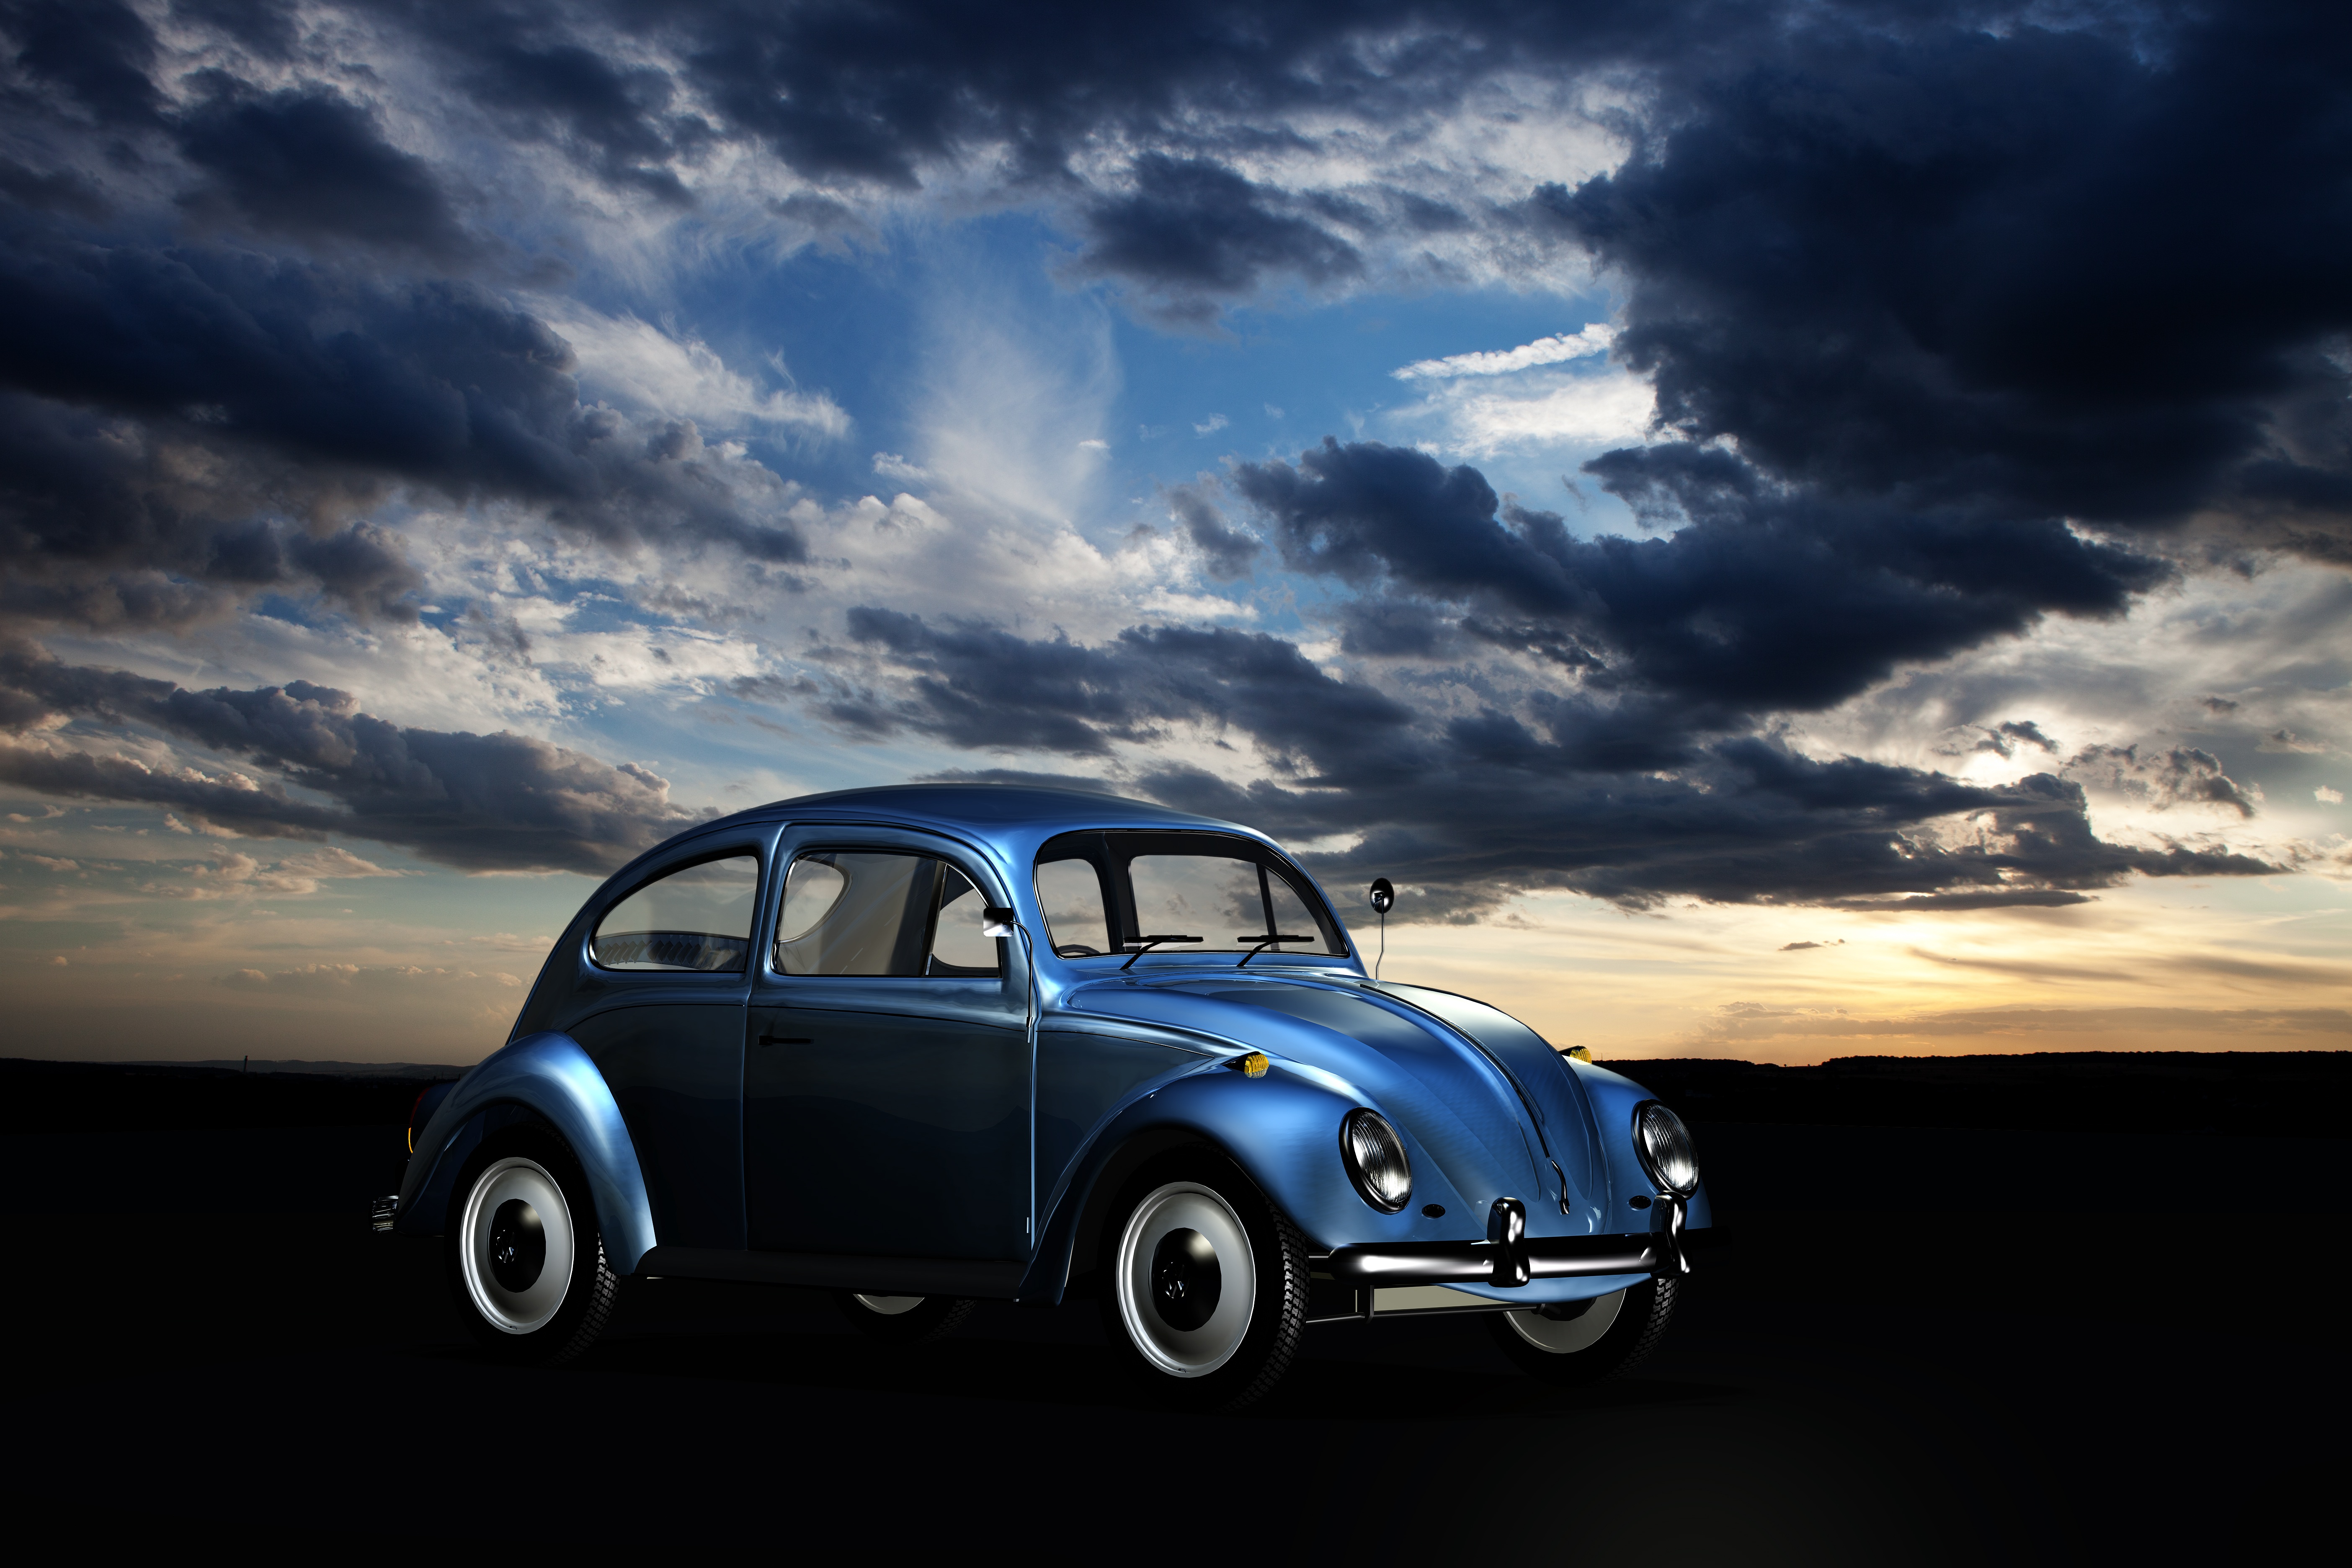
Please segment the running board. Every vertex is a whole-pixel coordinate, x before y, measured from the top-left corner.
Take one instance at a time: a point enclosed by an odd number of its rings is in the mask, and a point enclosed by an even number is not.
[[[657,1245],[646,1252],[635,1271],[637,1278],[679,1278],[793,1286],[877,1294],[1012,1300],[1027,1265],[1013,1261],[772,1252]]]

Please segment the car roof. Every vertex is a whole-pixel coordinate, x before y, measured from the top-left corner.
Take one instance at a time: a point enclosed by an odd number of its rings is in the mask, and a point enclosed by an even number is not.
[[[738,813],[709,826],[767,821],[858,821],[959,830],[980,839],[1029,838],[1043,831],[1111,828],[1171,828],[1233,832],[1261,840],[1265,836],[1239,824],[1180,811],[1160,805],[1093,791],[1015,784],[952,782],[882,786],[817,794],[771,803]]]

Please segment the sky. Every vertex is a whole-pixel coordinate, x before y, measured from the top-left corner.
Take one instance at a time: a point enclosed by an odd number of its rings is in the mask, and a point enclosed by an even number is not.
[[[2305,5],[1045,5],[0,0],[0,960],[18,1057],[474,1061],[499,1044],[554,934],[604,874],[697,820],[800,793],[943,777],[1072,783],[1249,823],[1291,846],[1396,977],[1477,994],[1601,1058],[2347,1047],[2352,1017],[2352,14]],[[1383,937],[1361,896],[1378,874],[1401,889]]]

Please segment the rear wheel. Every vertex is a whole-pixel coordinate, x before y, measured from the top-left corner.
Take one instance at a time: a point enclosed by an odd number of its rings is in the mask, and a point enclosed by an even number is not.
[[[619,1282],[607,1263],[585,1179],[568,1148],[551,1129],[521,1126],[488,1138],[460,1172],[445,1243],[449,1286],[461,1313],[478,1342],[501,1360],[554,1365],[580,1355],[601,1335],[618,1297]]]
[[[839,1310],[863,1333],[883,1342],[903,1345],[927,1343],[945,1337],[962,1322],[977,1303],[971,1300],[938,1297],[891,1296],[836,1291],[835,1299]]]
[[[1191,1409],[1233,1411],[1255,1402],[1273,1388],[1295,1357],[1305,1321],[1307,1273],[1304,1238],[1230,1162],[1203,1157],[1161,1166],[1132,1186],[1106,1240],[1110,1279],[1100,1295],[1106,1331],[1132,1373],[1162,1402]]]
[[[1486,1324],[1499,1348],[1527,1373],[1555,1384],[1578,1385],[1598,1383],[1626,1372],[1647,1357],[1664,1333],[1673,1312],[1678,1281],[1671,1279],[1652,1279],[1632,1288],[1582,1302],[1487,1315]]]

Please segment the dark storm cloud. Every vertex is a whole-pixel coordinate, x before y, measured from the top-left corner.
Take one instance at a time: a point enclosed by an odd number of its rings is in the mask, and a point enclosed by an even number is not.
[[[556,37],[534,37],[515,18],[491,16],[456,17],[446,41],[467,58],[462,79],[471,96],[526,138],[552,142],[614,184],[637,187],[668,206],[691,206],[691,196],[672,165],[677,159],[712,140],[713,130],[698,115],[672,111],[677,84],[662,69],[615,62],[578,43]]]
[[[360,711],[351,694],[298,680],[269,689],[194,690],[116,670],[68,665],[21,644],[0,647],[0,714],[17,731],[62,718],[143,728],[262,768],[276,776],[268,787],[152,768],[134,760],[82,752],[51,735],[0,742],[0,781],[47,794],[163,805],[249,836],[316,837],[335,834],[400,845],[436,862],[469,870],[564,869],[600,875],[695,819],[668,802],[667,782],[633,763],[613,766],[545,742],[509,733],[485,735],[402,727]],[[289,788],[327,797],[325,806],[288,795]]]
[[[1195,490],[1177,510],[1213,574],[1244,574],[1264,551],[1355,594],[1335,615],[1344,651],[1454,693],[1427,710],[1321,669],[1277,637],[1141,627],[1097,647],[860,608],[824,700],[844,727],[1087,757],[1186,727],[1249,742],[1272,775],[1244,791],[1182,767],[1141,781],[1164,797],[1300,835],[1362,834],[1332,874],[1396,876],[1438,909],[1471,910],[1510,887],[1561,887],[1638,905],[1671,896],[1954,909],[2067,901],[2130,876],[2269,870],[2242,856],[2105,846],[2090,832],[2080,783],[2250,814],[2253,802],[2205,752],[2102,754],[2001,787],[1791,752],[1768,740],[1775,714],[1821,708],[2052,616],[2114,616],[2167,574],[2138,531],[2230,514],[2253,541],[2344,561],[2352,485],[2342,266],[2352,227],[2346,21],[2322,6],[2095,11],[2054,29],[2020,7],[1421,5],[975,7],[941,0],[373,6],[361,28],[321,10],[181,0],[171,18],[217,48],[168,55],[143,15],[112,0],[0,4],[7,161],[0,163],[0,614],[103,626],[189,620],[261,591],[319,593],[369,616],[413,613],[417,577],[367,513],[405,488],[522,504],[610,542],[720,543],[769,562],[805,555],[681,420],[633,423],[583,405],[562,340],[492,289],[496,179],[394,147],[367,94],[421,80],[452,94],[400,107],[465,119],[457,135],[554,147],[621,194],[677,207],[697,168],[729,142],[829,187],[781,204],[793,222],[850,230],[862,190],[912,192],[948,170],[1047,207],[1077,240],[1071,271],[1125,286],[1144,313],[1183,325],[1286,289],[1338,291],[1395,274],[1428,235],[1483,230],[1496,247],[1582,247],[1626,300],[1619,357],[1657,381],[1663,438],[1588,466],[1661,537],[1590,539],[1421,454],[1360,443],[1240,467],[1231,485],[1265,524],[1263,546]],[[331,806],[26,741],[6,752],[24,780],[105,799],[232,790],[209,818],[379,836],[462,864],[602,864],[671,818],[654,783],[535,742],[397,729],[318,688],[187,693],[25,656],[0,713],[143,727],[249,762]],[[1559,86],[1602,79],[1633,157],[1613,174],[1507,206],[1380,187],[1289,188],[1264,171],[1348,151],[1317,126],[1411,136],[1507,73]],[[1981,732],[1997,747],[2055,745],[2013,719]],[[1542,674],[1507,690],[1486,674],[1515,658]]]
[[[1131,279],[1164,300],[1160,311],[1181,319],[1203,320],[1215,313],[1208,300],[1248,295],[1269,282],[1286,278],[1318,285],[1364,273],[1363,257],[1348,241],[1296,211],[1281,194],[1253,184],[1223,165],[1202,159],[1176,159],[1155,153],[1136,160],[1131,191],[1091,204],[1083,216],[1091,242],[1083,268]]]
[[[100,0],[79,5],[0,4],[0,58],[11,142],[0,182],[0,537],[8,559],[0,610],[28,624],[64,619],[101,626],[219,614],[257,590],[322,596],[361,615],[413,616],[417,579],[389,534],[353,520],[417,486],[458,502],[509,500],[612,544],[723,545],[766,563],[802,560],[801,535],[774,518],[782,486],[762,468],[707,451],[690,423],[629,420],[582,404],[569,346],[533,316],[466,275],[496,248],[466,229],[459,209],[467,177],[391,144],[376,108],[352,96],[351,82],[383,84],[382,73],[335,66],[341,83],[240,78],[256,58],[305,61],[304,20],[289,6],[184,4],[172,10],[173,27],[234,47],[191,55],[167,50],[142,13]],[[684,121],[662,115],[671,87],[558,41],[530,46],[488,14],[478,20],[473,80],[511,127],[594,153],[609,175],[677,195],[674,175],[652,166],[683,146]]]
[[[328,89],[314,86],[257,96],[223,79],[215,94],[180,121],[177,138],[185,157],[213,178],[181,200],[191,212],[214,222],[240,220],[258,231],[304,240],[348,241],[373,247],[413,250],[445,259],[462,259],[473,247],[452,214],[447,198],[425,161],[385,143],[367,111]]]
[[[2170,747],[2143,756],[2137,746],[2090,746],[2069,762],[2067,771],[2140,796],[2158,811],[2182,803],[2222,805],[2247,818],[2256,815],[2255,798],[2227,774],[2218,757],[2198,747]]]
[[[26,595],[84,593],[111,572],[161,570],[215,584],[254,585],[308,576],[347,602],[378,607],[408,585],[388,540],[368,529],[337,529],[338,516],[406,482],[461,500],[506,499],[534,504],[561,523],[618,545],[671,537],[726,544],[761,561],[796,562],[805,555],[800,534],[746,506],[688,423],[646,428],[581,402],[570,346],[533,317],[463,281],[396,284],[321,262],[200,247],[103,243],[0,210],[0,286],[13,304],[0,322],[0,522]]]
[[[1358,236],[1420,237],[1489,226],[1518,239],[1548,237],[1524,214],[1371,183],[1339,190],[1288,190],[1252,180],[1235,165],[1250,153],[1315,146],[1297,124],[1308,114],[1385,128],[1443,115],[1496,70],[1583,71],[1667,59],[1678,37],[1719,48],[1771,18],[1707,3],[1594,11],[1548,6],[1365,3],[1273,8],[1228,1],[1110,10],[1059,4],[986,8],[941,0],[757,5],[687,0],[657,8],[583,0],[578,4],[415,9],[404,15],[485,106],[567,147],[583,166],[656,191],[718,142],[753,144],[804,177],[841,190],[918,191],[942,173],[981,165],[1001,170],[1012,189],[1058,203],[1087,241],[1077,272],[1131,281],[1147,315],[1197,326],[1266,285],[1344,283],[1369,271]],[[711,123],[669,108],[688,89],[711,110]],[[1104,172],[1088,172],[1107,147],[1120,150]]]
[[[2214,506],[2268,520],[2266,537],[2325,555],[2340,549],[2352,498],[2352,429],[2341,343],[2352,318],[2342,258],[2352,252],[2352,123],[2343,115],[2344,82],[2352,79],[2352,17],[2338,7],[2283,5],[2147,14],[2137,39],[2039,28],[1797,26],[1735,70],[1695,77],[1654,119],[1624,167],[1570,190],[1548,187],[1538,204],[1624,280],[1628,303],[1615,353],[1655,380],[1661,420],[1689,438],[1732,437],[1757,469],[1829,496],[2126,525],[2176,522]]]
[[[1163,738],[1178,723],[1243,735],[1273,762],[1273,777],[1244,786],[1183,764],[1149,767],[1130,784],[1170,804],[1300,838],[1359,833],[1359,848],[1309,859],[1334,881],[1386,874],[1415,889],[1416,914],[1474,913],[1512,891],[1563,889],[1639,907],[1668,898],[1945,910],[2081,903],[2082,892],[2142,876],[2270,874],[2279,868],[2250,857],[2174,846],[2156,850],[2103,842],[2092,831],[2081,786],[2046,773],[1993,787],[1850,758],[1822,763],[1748,735],[1703,742],[1648,716],[1556,702],[1544,732],[1496,710],[1435,722],[1381,692],[1321,672],[1288,644],[1263,634],[1138,627],[1100,647],[1026,638],[981,625],[939,627],[901,613],[856,611],[852,636],[900,676],[897,690],[836,705],[836,721],[872,734],[908,728],[968,747],[1105,755],[1114,741]]]
[[[2050,754],[2057,755],[2061,749],[2057,742],[2043,733],[2035,722],[2011,721],[1997,726],[1999,734],[2011,740],[2031,744]]]
[[[1402,598],[1454,602],[1519,621],[1475,623],[1486,640],[1541,647],[1555,662],[1585,667],[1587,689],[1633,690],[1753,712],[1831,706],[1885,678],[1899,662],[1934,659],[2030,626],[2045,612],[2112,616],[2168,574],[2159,563],[2074,535],[2055,519],[1995,519],[1950,510],[1895,511],[1773,487],[1729,455],[1670,447],[1614,454],[1591,467],[1637,506],[1670,495],[1687,524],[1664,539],[1575,538],[1558,515],[1504,505],[1475,469],[1444,467],[1421,451],[1328,439],[1291,463],[1240,464],[1230,481],[1267,520],[1286,565]]]
[[[862,605],[848,614],[849,635],[909,677],[908,695],[899,700],[877,694],[835,705],[835,720],[871,732],[909,728],[971,748],[1043,749],[1079,755],[1105,753],[1111,740],[1150,740],[1177,721],[1234,727],[1256,737],[1278,755],[1294,754],[1360,726],[1391,731],[1410,721],[1410,710],[1381,693],[1331,679],[1280,637],[1221,628],[1134,628],[1100,648],[1060,639],[1033,641],[986,625],[963,622],[939,627],[900,612]]]
[[[666,7],[662,19],[732,125],[755,135],[789,165],[809,176],[916,188],[925,167],[989,144],[1008,144],[1019,167],[1039,176],[1066,170],[1067,159],[1090,134],[1106,130],[1160,131],[1189,109],[1225,110],[1232,119],[1263,117],[1260,136],[1279,136],[1281,111],[1311,103],[1345,104],[1381,92],[1393,75],[1349,47],[1354,37],[1411,14],[1407,6],[1362,5],[1339,11],[1218,4],[1109,10],[1069,4],[982,9],[935,0],[853,5],[837,1],[785,6],[720,4]],[[1423,52],[1433,67],[1449,52],[1435,43]]]
[[[299,37],[296,0],[172,0],[171,12],[175,21],[215,29],[263,58],[280,61],[291,56]]]
[[[120,0],[36,0],[0,6],[0,27],[16,43],[15,65],[34,82],[62,92],[74,107],[103,127],[147,127],[161,121],[162,98],[151,75],[158,52],[157,39],[145,21]]]
[[[1173,488],[1168,497],[1171,508],[1190,541],[1202,554],[1213,578],[1228,582],[1246,574],[1261,552],[1261,542],[1247,532],[1232,527],[1220,509],[1196,485]]]

